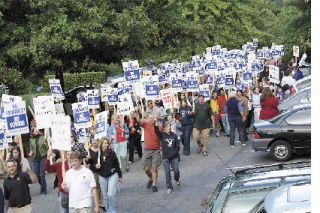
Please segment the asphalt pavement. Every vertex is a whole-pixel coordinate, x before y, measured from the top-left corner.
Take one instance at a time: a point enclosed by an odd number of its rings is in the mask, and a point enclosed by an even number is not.
[[[181,155],[181,160],[179,164],[181,180],[181,185],[177,186],[174,181],[172,172],[173,187],[174,187],[172,194],[167,194],[167,190],[165,182],[164,170],[162,164],[158,170],[158,192],[152,192],[151,189],[147,189],[146,186],[148,179],[144,172],[142,164],[137,155],[135,155],[135,162],[130,167],[129,172],[123,171],[123,183],[119,185],[120,192],[117,192],[117,212],[122,213],[189,213],[200,212],[204,210],[200,205],[202,198],[207,196],[209,192],[213,191],[219,180],[224,176],[232,174],[229,168],[240,167],[258,164],[267,164],[276,163],[267,152],[254,152],[249,141],[246,147],[236,143],[236,148],[230,148],[229,143],[229,138],[224,136],[216,137],[211,135],[208,144],[208,156],[196,153],[196,144],[192,139],[191,144],[191,155],[187,156]],[[40,188],[39,184],[32,184],[30,188],[32,199],[32,205],[36,213],[50,213],[58,212],[57,189],[53,189],[54,176],[51,174],[47,174],[48,193],[46,196],[40,195]],[[310,160],[310,155],[305,156],[296,156],[290,161]],[[0,180],[1,185],[4,180]]]

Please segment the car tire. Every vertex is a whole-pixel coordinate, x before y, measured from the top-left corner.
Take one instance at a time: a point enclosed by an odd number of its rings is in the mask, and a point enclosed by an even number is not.
[[[277,140],[272,144],[270,149],[271,151],[272,156],[275,160],[280,161],[286,161],[291,159],[293,152],[293,151],[292,147],[290,143],[284,140]]]

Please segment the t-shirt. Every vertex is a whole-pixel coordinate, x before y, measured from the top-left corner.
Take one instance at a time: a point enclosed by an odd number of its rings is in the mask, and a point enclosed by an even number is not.
[[[219,113],[221,114],[225,114],[224,107],[225,109],[226,99],[227,96],[219,96],[218,99],[217,104],[219,107]]]
[[[156,133],[155,132],[153,124],[152,124],[148,122],[145,122],[141,125],[144,129],[144,148],[146,149],[159,150],[160,148],[159,139]],[[164,131],[163,130],[162,126],[159,126],[159,130],[162,131]]]
[[[199,129],[199,130],[203,129],[210,128],[210,125],[209,120],[212,114],[213,114],[211,108],[209,104],[207,103],[199,104],[201,103],[196,103],[195,106],[195,122],[193,126],[195,128]]]
[[[71,169],[66,172],[66,179],[65,181],[69,189],[69,207],[76,208],[92,207],[92,194],[91,189],[97,186],[92,171],[83,166],[82,165],[80,170]]]
[[[215,99],[210,99],[210,106],[212,110],[212,111],[216,113],[217,111],[217,101],[219,100]]]

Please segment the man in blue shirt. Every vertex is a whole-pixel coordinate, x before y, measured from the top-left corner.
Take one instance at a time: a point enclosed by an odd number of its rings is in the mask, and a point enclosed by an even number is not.
[[[298,80],[303,78],[303,74],[299,69],[299,67],[295,66],[293,71],[294,71],[293,79],[294,78],[297,82]]]

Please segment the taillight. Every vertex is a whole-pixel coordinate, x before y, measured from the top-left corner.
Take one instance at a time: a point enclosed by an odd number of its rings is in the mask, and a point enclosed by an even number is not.
[[[254,130],[253,132],[254,136],[255,139],[259,139],[260,137],[258,133]]]

